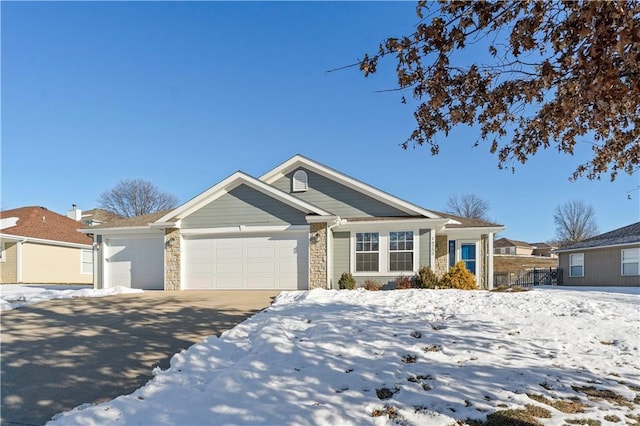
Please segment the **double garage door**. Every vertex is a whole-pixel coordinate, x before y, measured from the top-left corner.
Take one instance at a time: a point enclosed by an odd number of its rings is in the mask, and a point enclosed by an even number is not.
[[[238,235],[195,237],[184,237],[182,251],[183,289],[308,289],[308,271],[309,257],[308,232],[285,232],[277,235],[244,234]]]

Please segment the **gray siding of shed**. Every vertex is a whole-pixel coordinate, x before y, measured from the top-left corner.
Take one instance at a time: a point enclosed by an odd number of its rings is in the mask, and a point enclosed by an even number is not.
[[[344,218],[355,217],[406,217],[411,215],[341,184],[309,170],[302,168],[308,175],[308,190],[303,192],[292,192],[292,175],[301,168],[292,171],[272,184],[279,189],[302,199],[322,209]]]
[[[306,225],[306,213],[288,205],[246,185],[242,184],[188,216],[182,220],[182,229],[227,227],[245,225],[262,225],[266,226],[289,225]]]
[[[588,249],[559,253],[559,266],[563,271],[563,285],[576,286],[640,286],[640,276],[621,276],[621,253],[622,249],[640,248],[640,244],[621,247],[596,249]],[[569,261],[571,253],[584,253],[584,277],[569,277]]]

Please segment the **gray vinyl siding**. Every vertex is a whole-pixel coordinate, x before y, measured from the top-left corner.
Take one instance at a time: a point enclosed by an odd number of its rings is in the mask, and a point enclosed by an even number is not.
[[[333,270],[331,288],[338,288],[338,282],[342,273],[350,271],[350,257],[351,253],[350,248],[350,232],[333,232],[333,240],[332,244],[333,250]],[[420,237],[419,248],[419,266],[430,266],[430,229],[421,229],[419,232]],[[363,287],[366,280],[370,280],[378,282],[386,289],[391,289],[395,287],[395,281],[398,275],[391,273],[392,274],[382,276],[378,275],[374,276],[355,276],[356,282],[358,287]]]
[[[283,191],[291,194],[320,208],[343,218],[356,217],[405,217],[410,215],[404,212],[323,176],[308,170],[304,169],[308,176],[308,191],[292,193],[291,179],[294,173],[299,169],[295,169],[277,181],[272,185]]]
[[[306,213],[292,207],[263,193],[243,184],[198,210],[182,220],[182,229],[226,227],[244,225],[267,225],[271,226],[284,225],[306,225]]]
[[[634,245],[613,248],[592,249],[576,250],[569,252],[559,253],[559,266],[563,271],[563,285],[576,286],[640,286],[640,276],[621,276],[621,253],[622,249],[640,248],[640,244]],[[584,277],[569,277],[569,265],[570,254],[575,253],[584,253]]]
[[[333,270],[331,288],[338,288],[338,282],[340,277],[343,272],[349,272],[350,266],[350,232],[333,232],[333,239],[332,243],[333,253]]]
[[[419,267],[428,266],[433,269],[433,267],[430,263],[431,255],[430,257],[431,241],[431,229],[419,229],[419,254],[418,252],[419,259]]]

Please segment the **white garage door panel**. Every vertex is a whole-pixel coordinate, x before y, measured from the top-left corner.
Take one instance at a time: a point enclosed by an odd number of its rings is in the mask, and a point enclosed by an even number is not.
[[[251,235],[198,238],[184,239],[184,289],[306,289],[308,285],[308,232],[301,233],[285,233],[277,236]]]
[[[106,271],[106,277],[105,287],[114,287],[121,286],[142,289],[164,289],[164,266],[163,237],[155,238],[119,238],[107,240]]]

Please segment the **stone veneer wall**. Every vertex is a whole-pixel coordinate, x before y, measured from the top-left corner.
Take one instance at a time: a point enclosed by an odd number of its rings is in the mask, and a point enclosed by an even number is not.
[[[310,226],[310,254],[309,289],[320,288],[325,288],[327,283],[327,227],[326,223],[312,223]]]
[[[442,277],[448,270],[448,240],[446,235],[437,235],[436,237],[435,258],[436,256],[434,273],[439,277]]]
[[[180,234],[180,230],[175,228],[165,229],[165,277],[164,290],[180,290],[180,277],[181,273],[180,268],[180,245],[181,241]]]

